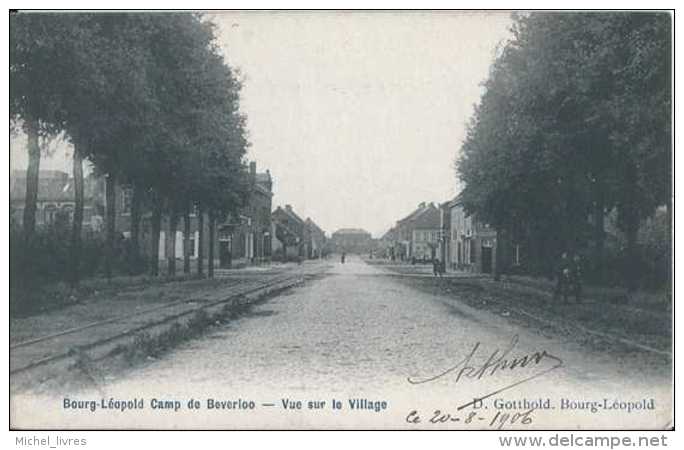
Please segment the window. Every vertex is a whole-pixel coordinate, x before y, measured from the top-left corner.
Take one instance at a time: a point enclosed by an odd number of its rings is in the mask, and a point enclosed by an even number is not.
[[[46,205],[44,209],[44,223],[50,225],[55,223],[57,211],[57,207],[54,205]]]
[[[189,256],[194,257],[195,255],[195,241],[194,237],[191,237],[189,240]]]
[[[133,190],[130,188],[123,188],[122,191],[122,214],[131,214],[133,194]]]
[[[64,218],[66,219],[67,223],[71,223],[73,220],[74,209],[74,205],[67,204],[62,206],[62,211],[61,211]]]

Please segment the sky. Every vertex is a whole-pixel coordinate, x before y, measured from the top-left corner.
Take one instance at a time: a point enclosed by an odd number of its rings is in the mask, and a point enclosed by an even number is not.
[[[207,18],[217,23],[218,42],[228,63],[239,71],[243,84],[240,107],[247,118],[250,147],[247,157],[256,161],[259,172],[269,169],[274,179],[273,208],[289,203],[301,217],[310,217],[330,234],[340,228],[363,228],[378,237],[422,202],[444,202],[458,193],[454,163],[465,134],[466,125],[480,96],[497,48],[509,37],[510,17],[507,12],[318,12],[239,12],[211,13]],[[70,148],[58,142],[52,144],[52,156],[43,160],[40,168],[70,170]],[[11,168],[25,168],[26,162],[23,136],[11,140]]]

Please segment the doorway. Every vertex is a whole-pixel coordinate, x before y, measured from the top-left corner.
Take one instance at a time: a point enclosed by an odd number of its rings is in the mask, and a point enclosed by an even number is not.
[[[230,240],[225,240],[223,241],[219,241],[219,262],[220,268],[231,268],[232,262],[232,256],[230,246]]]
[[[492,264],[493,260],[492,255],[492,247],[486,247],[482,246],[481,249],[482,273],[492,274]]]

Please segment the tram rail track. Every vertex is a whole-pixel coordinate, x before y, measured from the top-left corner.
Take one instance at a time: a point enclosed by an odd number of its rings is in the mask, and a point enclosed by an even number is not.
[[[278,274],[262,281],[251,280],[244,283],[233,285],[234,289],[215,299],[183,299],[106,319],[15,343],[10,346],[10,375],[16,378],[50,366],[57,370],[68,369],[85,352],[92,352],[88,357],[94,361],[107,357],[120,345],[131,344],[140,333],[164,329],[189,318],[201,311],[218,312],[227,305],[231,307],[249,304],[261,297],[293,287],[306,279],[324,273],[324,267],[304,272]]]

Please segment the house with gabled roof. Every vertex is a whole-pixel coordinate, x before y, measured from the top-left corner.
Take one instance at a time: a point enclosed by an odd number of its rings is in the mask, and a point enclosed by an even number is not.
[[[304,256],[305,226],[305,222],[294,210],[291,205],[287,204],[284,208],[279,206],[273,211],[271,215],[273,226],[273,233],[276,239],[273,242],[273,252],[284,259],[291,258],[300,258]]]
[[[496,265],[497,231],[487,223],[478,219],[476,215],[468,214],[463,206],[460,196],[457,196],[445,204],[444,213],[449,215],[448,221],[449,225],[448,242],[449,249],[446,264],[447,270],[458,270],[481,273],[493,273]]]
[[[36,227],[48,227],[62,224],[66,226],[73,220],[73,212],[75,207],[74,184],[73,179],[65,172],[57,170],[39,170],[39,177],[36,208]],[[96,177],[91,175],[84,180],[84,230],[99,230],[103,225],[104,207],[99,194],[103,184]],[[10,219],[19,226],[23,221],[26,192],[26,170],[14,170],[10,176]]]
[[[317,259],[322,257],[324,249],[325,248],[327,239],[325,233],[311,218],[307,217],[305,221],[304,234],[304,243],[305,249],[304,249],[306,257],[310,259]]]
[[[273,181],[269,170],[257,173],[256,162],[252,161],[249,165],[250,181],[249,200],[238,216],[229,218],[229,222],[218,225],[219,261],[221,267],[238,266],[251,263],[259,263],[270,260],[272,253],[272,233],[271,214]]]
[[[394,253],[399,259],[406,260],[431,260],[436,257],[436,251],[438,247],[441,233],[440,230],[440,213],[438,208],[432,203],[421,202],[418,207],[405,217],[397,221],[394,234],[396,241]]]

